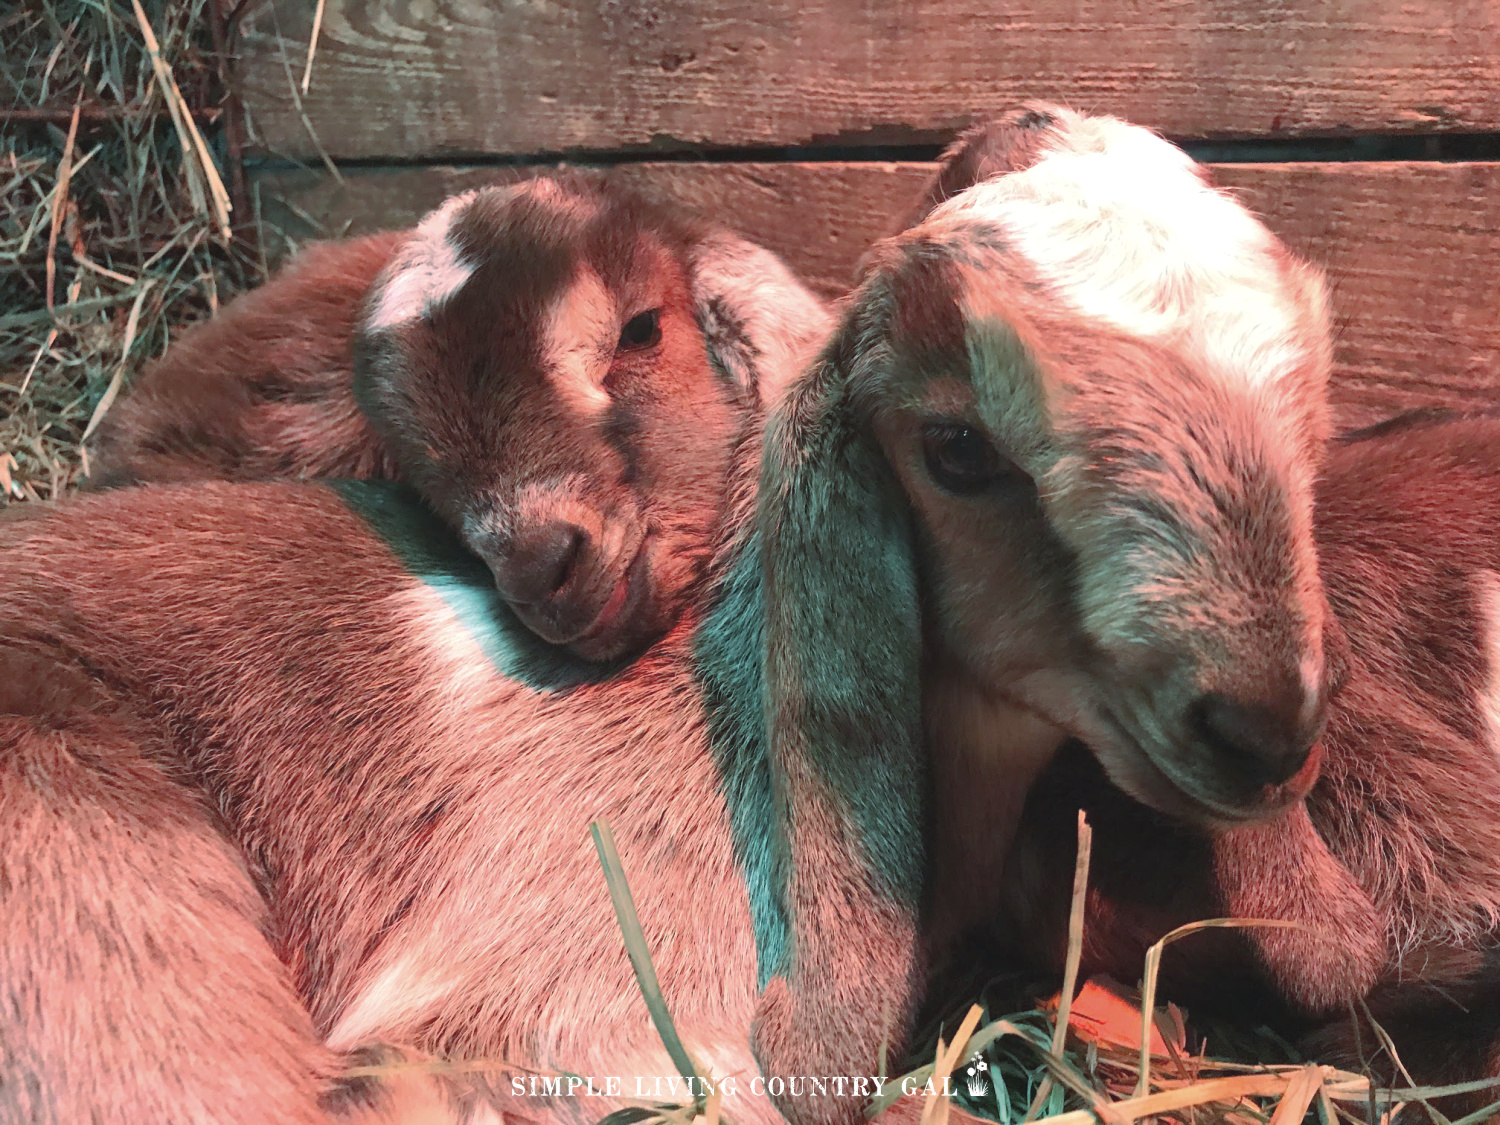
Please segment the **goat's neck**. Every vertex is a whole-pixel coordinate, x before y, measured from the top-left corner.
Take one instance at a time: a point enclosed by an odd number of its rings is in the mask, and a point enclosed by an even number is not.
[[[1062,731],[1034,714],[985,691],[962,670],[936,663],[923,678],[923,726],[934,787],[933,853],[927,932],[931,950],[939,960],[958,938],[998,916],[1004,868],[1031,786],[1066,736]]]

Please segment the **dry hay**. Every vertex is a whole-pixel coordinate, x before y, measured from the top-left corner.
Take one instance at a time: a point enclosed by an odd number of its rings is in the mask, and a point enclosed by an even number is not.
[[[0,336],[0,502],[52,497],[78,482],[88,469],[81,439],[141,363],[161,353],[178,329],[209,314],[254,273],[241,242],[231,247],[221,145],[224,89],[214,52],[209,0],[38,0],[0,18]]]

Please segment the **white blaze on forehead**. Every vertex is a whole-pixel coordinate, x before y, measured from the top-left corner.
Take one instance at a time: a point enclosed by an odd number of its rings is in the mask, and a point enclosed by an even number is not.
[[[458,249],[448,237],[457,215],[477,197],[481,188],[451,198],[438,209],[424,218],[384,272],[378,298],[367,320],[367,331],[381,331],[428,315],[461,288],[473,272],[474,264],[461,259]]]
[[[931,220],[982,219],[1002,229],[1008,248],[1024,257],[1060,301],[1087,317],[1142,339],[1183,340],[1216,369],[1251,386],[1272,385],[1308,363],[1301,326],[1323,327],[1322,289],[1290,286],[1278,243],[1261,223],[1231,197],[1208,186],[1187,154],[1146,130],[1107,118],[1085,119],[1068,114],[1059,120],[1067,130],[1030,168],[972,187],[935,210]]]
[[[613,297],[598,274],[586,264],[580,263],[569,283],[564,287],[543,316],[540,341],[542,367],[560,396],[586,417],[599,415],[609,406],[610,396],[602,386],[619,334],[618,313]]]

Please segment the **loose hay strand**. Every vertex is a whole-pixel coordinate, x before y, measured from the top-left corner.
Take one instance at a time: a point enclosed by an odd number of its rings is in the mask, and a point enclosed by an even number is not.
[[[142,305],[153,283],[153,279],[147,279],[137,294],[129,315],[120,359],[110,383],[91,416],[82,436],[85,441],[93,432],[115,399],[127,370],[129,356],[136,334]]]
[[[223,245],[227,209],[215,209],[213,182],[225,182],[214,165],[211,123],[220,119],[221,84],[209,32],[206,0],[135,0],[132,6],[88,0],[32,0],[21,20],[6,21],[12,112],[0,111],[0,375],[0,503],[54,498],[77,484],[87,473],[84,433],[96,435],[100,401],[123,394],[144,361],[160,353],[182,327],[209,314],[215,304],[237,292],[255,271],[247,247]],[[145,15],[157,56],[153,58],[134,6]],[[166,97],[158,66],[168,69],[175,96]],[[192,183],[198,182],[204,206],[194,204]]]
[[[56,254],[59,237],[68,205],[74,152],[81,109],[81,102],[75,101],[62,156],[60,160],[56,186],[53,193],[51,217],[46,263],[46,306],[49,312],[54,310],[56,270]],[[49,60],[49,73],[53,61]]]
[[[229,218],[232,205],[225,187],[169,66],[162,59],[158,41],[139,0],[132,0],[132,7],[143,36],[155,75],[182,143],[185,155],[192,152],[197,162],[185,159],[185,167],[189,172],[189,188],[200,210],[211,206],[211,214],[216,223],[222,243],[227,246],[232,238]],[[209,199],[204,199],[199,174],[208,185]]]
[[[605,876],[611,899],[637,981],[658,1034],[681,1075],[691,1088],[700,1075],[678,1034],[663,995],[610,827],[604,820],[596,820],[590,824],[590,830]]]
[[[1139,1055],[1139,1076],[1134,1094],[1137,1099],[1146,1096],[1150,1081],[1150,1034],[1153,1026],[1155,997],[1161,956],[1166,946],[1194,933],[1213,928],[1250,928],[1255,927],[1296,928],[1298,923],[1281,920],[1232,919],[1213,919],[1190,923],[1175,928],[1150,947],[1146,954],[1143,978],[1141,1009],[1141,1041]]]
[[[1055,1019],[1051,1047],[1053,1057],[1062,1062],[1073,1000],[1076,991],[1085,929],[1088,878],[1091,855],[1092,832],[1085,811],[1080,808],[1077,820],[1077,842],[1074,877],[1070,907],[1068,945],[1062,989]],[[1050,1074],[1042,1080],[1022,1122],[1031,1121],[1041,1110],[1052,1088],[1052,1081]]]
[[[317,0],[310,36],[304,72],[301,82],[301,92],[304,96],[309,92],[312,70],[325,12],[326,0]]]

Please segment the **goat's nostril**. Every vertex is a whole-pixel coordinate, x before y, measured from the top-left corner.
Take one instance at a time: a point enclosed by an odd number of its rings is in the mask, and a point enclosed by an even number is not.
[[[1298,720],[1296,712],[1287,713],[1287,708],[1256,702],[1246,702],[1216,693],[1208,693],[1196,699],[1189,709],[1189,728],[1196,739],[1221,759],[1230,763],[1258,784],[1279,785],[1292,777],[1304,766],[1311,751],[1313,740]]]
[[[547,589],[549,593],[555,595],[567,584],[574,570],[584,544],[584,532],[574,525],[555,525],[549,557],[541,564],[550,570],[550,574],[538,584]]]

